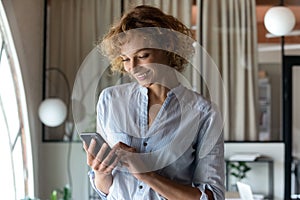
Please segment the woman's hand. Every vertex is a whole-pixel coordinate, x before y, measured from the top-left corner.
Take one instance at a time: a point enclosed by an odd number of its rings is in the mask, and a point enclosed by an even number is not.
[[[104,142],[99,151],[95,156],[94,153],[94,149],[96,145],[96,140],[94,139],[92,139],[90,144],[88,148],[84,142],[84,148],[86,152],[87,156],[87,164],[97,173],[99,173],[107,175],[111,174],[112,171],[116,166],[118,162],[118,158],[115,155],[115,149],[112,149],[112,150],[108,152],[109,148],[108,144]]]
[[[134,177],[142,181],[151,187],[155,191],[163,196],[168,199],[179,199],[182,197],[187,197],[184,199],[200,199],[201,193],[197,188],[191,186],[183,185],[162,176],[150,170],[149,166],[147,166],[146,160],[143,161],[136,149],[127,145],[122,143],[118,143],[114,148],[116,149],[116,153],[119,159],[123,166],[127,168],[129,172],[131,172]],[[209,199],[214,199],[212,194],[209,190],[205,190],[206,194],[207,194]]]
[[[140,179],[141,180],[144,174],[145,175],[147,171],[148,173],[147,167],[143,161],[142,160],[139,153],[136,150],[136,149],[121,142],[119,142],[119,143],[115,145],[113,149],[117,150],[116,151],[116,155],[118,156],[119,161],[123,167],[126,167],[130,173],[138,179]]]
[[[112,149],[112,150],[108,152],[109,146],[105,143],[104,142],[100,149],[96,154],[96,155],[93,153],[96,145],[96,140],[92,139],[90,144],[88,147],[86,143],[83,144],[83,147],[86,153],[87,157],[87,163],[93,170],[95,174],[95,184],[97,188],[98,189],[103,192],[103,193],[108,194],[110,186],[112,185],[112,174],[111,176],[112,171],[116,166],[118,162],[118,158],[115,154],[115,149]]]

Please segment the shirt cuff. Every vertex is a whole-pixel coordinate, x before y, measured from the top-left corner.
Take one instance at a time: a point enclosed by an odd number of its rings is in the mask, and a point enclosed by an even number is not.
[[[96,185],[95,184],[95,180],[94,182],[95,178],[95,174],[93,170],[92,170],[88,172],[89,179],[92,187],[101,198],[103,200],[107,200],[107,195],[101,191],[97,189]]]
[[[199,185],[197,188],[201,191],[201,195],[200,200],[208,200],[208,197],[206,193],[205,194],[206,184],[202,184],[204,185]]]
[[[193,183],[193,187],[195,187],[199,189],[201,193],[201,195],[200,200],[207,200],[209,199],[206,193],[205,194],[205,190],[209,190],[213,193],[214,199],[225,199],[223,198],[225,197],[221,198],[222,195],[218,194],[216,194],[216,191],[210,186],[212,185],[206,184],[201,184],[197,185],[199,184],[195,185]]]

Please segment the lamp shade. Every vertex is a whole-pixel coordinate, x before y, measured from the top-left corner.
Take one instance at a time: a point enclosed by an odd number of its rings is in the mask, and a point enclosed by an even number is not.
[[[61,99],[57,98],[49,98],[47,99],[46,99],[40,104],[39,109],[39,117],[43,124],[50,127],[56,127],[62,124],[65,120],[67,116],[67,108],[65,104]]]
[[[290,32],[294,28],[296,20],[295,17],[294,13],[287,7],[283,6],[277,6],[270,8],[266,13],[264,19],[264,23],[267,30],[272,34],[278,36],[283,36]]]

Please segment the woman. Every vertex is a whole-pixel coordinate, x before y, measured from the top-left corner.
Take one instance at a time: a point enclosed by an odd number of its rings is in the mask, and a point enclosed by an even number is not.
[[[112,27],[101,43],[101,50],[111,60],[112,70],[119,71],[132,77],[136,82],[106,88],[100,95],[97,107],[97,116],[98,130],[112,149],[106,157],[107,144],[103,145],[97,155],[92,154],[95,144],[94,140],[89,147],[84,144],[87,156],[87,164],[93,169],[90,173],[91,184],[102,199],[224,199],[224,153],[222,129],[222,121],[216,107],[210,102],[201,97],[201,95],[186,88],[180,83],[178,72],[182,72],[188,60],[188,55],[193,53],[192,40],[187,39],[191,35],[189,29],[175,18],[165,14],[159,9],[148,6],[138,6],[123,16],[119,23]]]

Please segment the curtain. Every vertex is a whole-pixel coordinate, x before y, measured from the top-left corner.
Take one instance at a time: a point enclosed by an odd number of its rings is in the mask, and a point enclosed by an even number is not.
[[[132,8],[139,5],[148,5],[160,8],[163,12],[170,14],[177,18],[188,27],[192,26],[191,25],[191,18],[192,0],[142,0],[124,0],[124,8],[125,12],[131,8]]]
[[[240,141],[249,140],[258,140],[258,110],[257,67],[257,42],[256,19],[255,0],[202,0],[203,9],[202,18],[202,39],[204,48],[212,58],[219,70],[222,80],[216,80],[210,69],[203,67],[204,76],[207,77],[207,85],[213,85],[214,90],[203,90],[207,94],[220,93],[221,87],[225,87],[225,94],[219,94],[220,97],[217,103],[222,111],[225,122],[224,129],[225,140],[236,140]]]
[[[86,105],[86,102],[95,102],[95,97],[99,92],[91,91],[96,94],[84,95],[83,90],[86,86],[98,81],[102,77],[93,77],[96,72],[101,75],[101,72],[107,71],[108,64],[100,60],[99,52],[95,51],[96,44],[108,30],[112,23],[120,18],[121,14],[121,1],[95,0],[47,0],[47,15],[46,60],[46,68],[56,68],[59,70],[46,70],[46,98],[53,97],[57,97],[63,100],[67,103],[69,115],[67,121],[74,121],[71,118],[73,114],[76,122],[82,121],[82,131],[88,128],[93,129],[90,124],[94,121],[94,115],[95,109],[92,103]],[[88,56],[88,58],[85,63],[91,63],[94,65],[85,77],[79,76],[77,80],[78,83],[76,89],[73,88],[75,79],[80,67]],[[46,127],[46,134],[53,135],[52,139],[58,139],[61,140],[65,132],[64,124],[56,128],[50,128]],[[78,95],[71,100],[74,105],[74,98],[77,103],[71,110],[72,106],[70,101],[72,90]],[[107,83],[102,83],[102,88],[116,80],[109,79]],[[65,74],[70,90],[68,93],[67,83],[61,74]],[[106,73],[101,76],[110,76]],[[55,73],[60,71],[63,73]]]
[[[73,86],[77,71],[85,58],[107,31],[113,23],[121,17],[121,1],[97,0],[48,0],[47,3],[48,11],[47,34],[47,53],[46,57],[47,64],[47,68],[58,68],[65,73],[69,82],[71,87]],[[173,15],[178,18],[186,25],[190,28],[191,22],[191,0],[186,1],[176,0],[143,0],[124,0],[124,10],[125,12],[132,7],[143,4],[155,6],[160,8],[165,12]],[[58,96],[66,100],[69,96],[66,92],[62,78],[56,74],[52,73],[49,73],[48,84],[53,86],[46,88],[47,96]],[[186,73],[189,77],[192,73]],[[105,80],[109,80],[109,74]],[[105,87],[106,83],[100,83]]]
[[[78,69],[85,58],[89,53],[95,47],[97,42],[103,37],[103,34],[107,32],[111,24],[116,20],[120,18],[121,12],[121,8],[120,1],[94,0],[48,0],[48,6],[47,43],[47,67],[53,67],[58,68],[66,74],[71,86],[73,85]],[[59,87],[54,87],[52,94],[53,93],[59,93]]]

